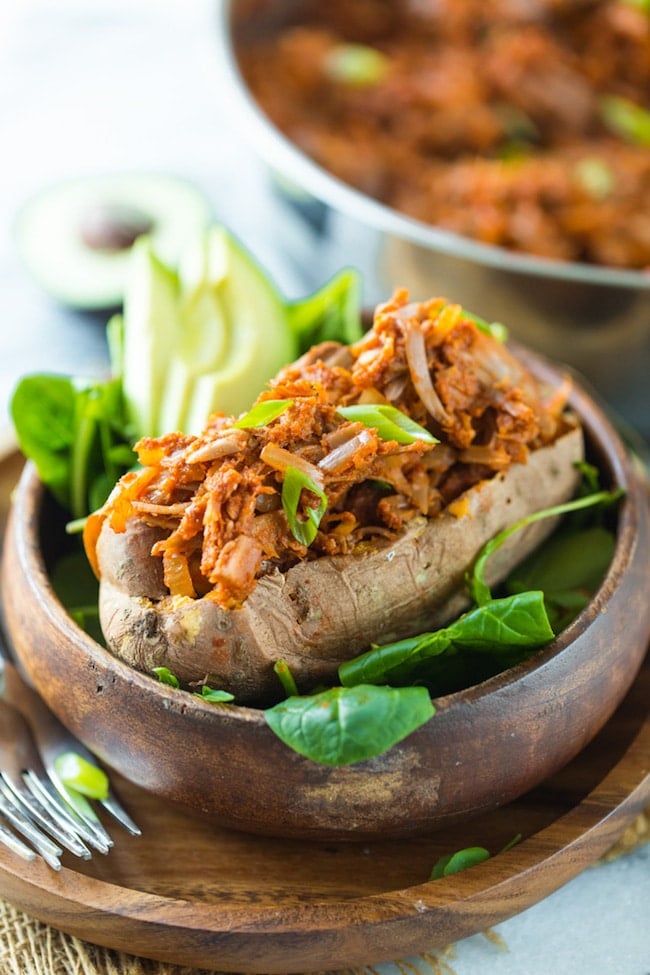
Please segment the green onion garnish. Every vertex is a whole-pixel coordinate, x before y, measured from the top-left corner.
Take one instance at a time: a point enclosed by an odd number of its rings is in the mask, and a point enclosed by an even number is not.
[[[196,696],[209,703],[226,703],[234,700],[234,695],[228,691],[212,688],[204,684],[201,689],[201,693],[195,692],[194,696]]]
[[[298,688],[294,677],[285,659],[278,659],[274,665],[274,671],[278,677],[287,696],[290,697],[299,695]]]
[[[108,777],[104,771],[75,752],[65,752],[56,757],[54,761],[54,767],[57,774],[64,786],[90,798],[102,800],[107,798],[109,790]]]
[[[431,880],[440,879],[460,872],[485,861],[491,858],[488,850],[482,847],[477,846],[475,847],[469,847],[441,857],[435,864],[430,876]]]
[[[366,45],[350,43],[338,45],[329,52],[325,62],[325,71],[330,79],[353,87],[365,87],[375,85],[382,81],[388,71],[389,61],[385,55],[376,49]]]
[[[464,308],[462,310],[463,317],[473,322],[479,330],[491,336],[499,342],[505,343],[508,338],[508,331],[506,326],[499,322],[489,322]]]
[[[614,133],[635,144],[650,146],[650,112],[626,98],[612,95],[604,97],[601,101],[601,112],[604,122]]]
[[[157,667],[152,670],[160,682],[176,688],[180,688],[180,683],[177,677],[166,667]]]
[[[595,199],[604,199],[611,193],[614,183],[612,171],[604,160],[594,157],[581,159],[575,166],[574,173],[581,186]]]
[[[327,496],[318,485],[302,471],[294,467],[288,466],[285,472],[281,497],[283,509],[287,518],[291,532],[298,541],[305,546],[309,546],[316,536],[319,524],[327,507]],[[304,521],[298,518],[297,514],[303,489],[308,490],[320,498],[320,503],[317,508],[306,507],[307,516]]]
[[[293,399],[282,399],[280,400],[268,400],[258,403],[247,413],[236,421],[233,425],[236,428],[248,429],[249,428],[259,428],[267,425],[282,414],[287,408],[293,404]]]
[[[368,427],[376,429],[380,439],[389,440],[404,444],[409,444],[421,441],[431,444],[435,444],[439,442],[428,430],[418,424],[401,411],[390,405],[384,404],[358,404],[345,407],[338,407],[337,412],[348,420],[360,422]]]

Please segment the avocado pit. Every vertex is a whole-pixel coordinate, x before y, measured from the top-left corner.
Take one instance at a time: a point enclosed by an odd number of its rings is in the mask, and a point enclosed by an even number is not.
[[[143,211],[135,207],[115,202],[100,202],[89,207],[82,216],[79,228],[80,235],[84,244],[92,250],[102,252],[114,253],[130,249],[138,237],[153,232],[155,225],[154,220]]]

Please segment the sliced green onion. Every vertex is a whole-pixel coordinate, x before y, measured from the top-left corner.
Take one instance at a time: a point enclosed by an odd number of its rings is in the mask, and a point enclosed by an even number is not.
[[[434,880],[455,874],[485,861],[491,857],[487,849],[478,846],[476,847],[469,847],[441,857],[436,863],[430,875],[430,879]]]
[[[604,160],[594,157],[584,158],[577,163],[574,170],[577,179],[581,186],[595,199],[604,199],[612,192],[614,181],[611,169]]]
[[[299,693],[295,679],[287,663],[284,659],[278,659],[275,663],[273,668],[281,683],[287,697],[298,696]]]
[[[109,783],[107,775],[104,771],[75,752],[65,752],[55,758],[54,765],[55,771],[64,786],[90,798],[102,800],[107,798],[109,790]]]
[[[611,95],[604,97],[601,101],[601,113],[603,120],[612,132],[635,144],[650,146],[650,112],[626,98]]]
[[[153,672],[160,682],[176,688],[180,688],[180,683],[177,677],[166,667],[153,668]]]
[[[519,833],[514,836],[505,844],[500,853],[505,853],[511,850],[512,848],[520,843],[522,839],[522,835],[523,834]]]
[[[287,518],[292,534],[302,545],[309,546],[316,536],[319,524],[327,507],[327,495],[305,473],[294,467],[288,466],[285,472],[281,497],[283,509]],[[320,503],[316,509],[307,505],[306,512],[307,516],[304,521],[298,518],[297,514],[303,489],[308,490],[320,498]]]
[[[489,322],[464,308],[462,310],[463,317],[473,322],[479,330],[491,336],[502,343],[506,341],[508,337],[508,331],[506,326],[499,322]]]
[[[287,408],[293,404],[293,399],[282,399],[280,400],[268,400],[258,403],[247,413],[236,421],[232,426],[243,429],[264,427],[285,412]]]
[[[194,695],[209,703],[226,703],[234,700],[234,695],[228,691],[212,688],[204,684],[201,689],[201,693],[196,692]]]
[[[354,421],[360,422],[369,427],[376,429],[380,438],[384,440],[391,440],[404,444],[409,444],[421,441],[431,444],[435,444],[439,442],[428,430],[418,424],[401,411],[390,405],[384,404],[358,404],[339,408],[336,411],[345,418]]]
[[[350,43],[338,45],[329,52],[325,62],[325,71],[330,79],[353,87],[366,87],[380,83],[384,78],[388,70],[389,60],[385,55],[376,49],[366,45]]]

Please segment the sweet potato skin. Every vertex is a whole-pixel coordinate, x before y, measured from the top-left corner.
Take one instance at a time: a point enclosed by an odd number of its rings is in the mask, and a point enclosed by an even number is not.
[[[579,476],[574,463],[583,457],[582,431],[576,426],[551,445],[532,452],[526,464],[517,464],[466,491],[450,509],[431,520],[418,517],[396,541],[378,543],[373,552],[305,561],[280,574],[279,570],[261,578],[241,609],[224,611],[208,598],[194,599],[165,595],[159,559],[146,555],[159,535],[140,523],[130,522],[125,532],[117,534],[105,522],[96,548],[100,570],[100,618],[107,643],[114,654],[139,670],[148,672],[166,665],[182,682],[202,682],[231,691],[239,703],[263,703],[276,697],[280,687],[272,666],[279,658],[287,661],[302,693],[319,683],[336,681],[337,666],[374,643],[383,643],[442,626],[468,605],[463,576],[485,541],[526,514],[566,500],[574,493]],[[488,563],[487,580],[491,585],[501,579],[549,533],[554,523],[546,519],[516,534]]]

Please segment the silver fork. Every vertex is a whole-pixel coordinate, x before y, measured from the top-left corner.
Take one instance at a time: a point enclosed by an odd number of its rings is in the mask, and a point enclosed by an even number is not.
[[[53,869],[59,870],[64,849],[86,859],[92,856],[91,850],[107,854],[114,843],[89,801],[68,791],[58,776],[55,766],[57,757],[71,751],[97,766],[96,758],[59,721],[36,692],[27,683],[6,656],[0,634],[0,817],[21,835],[22,839],[0,821],[0,842],[25,859],[33,859],[38,852]],[[140,835],[140,830],[109,788],[108,796],[99,802],[131,835]]]

